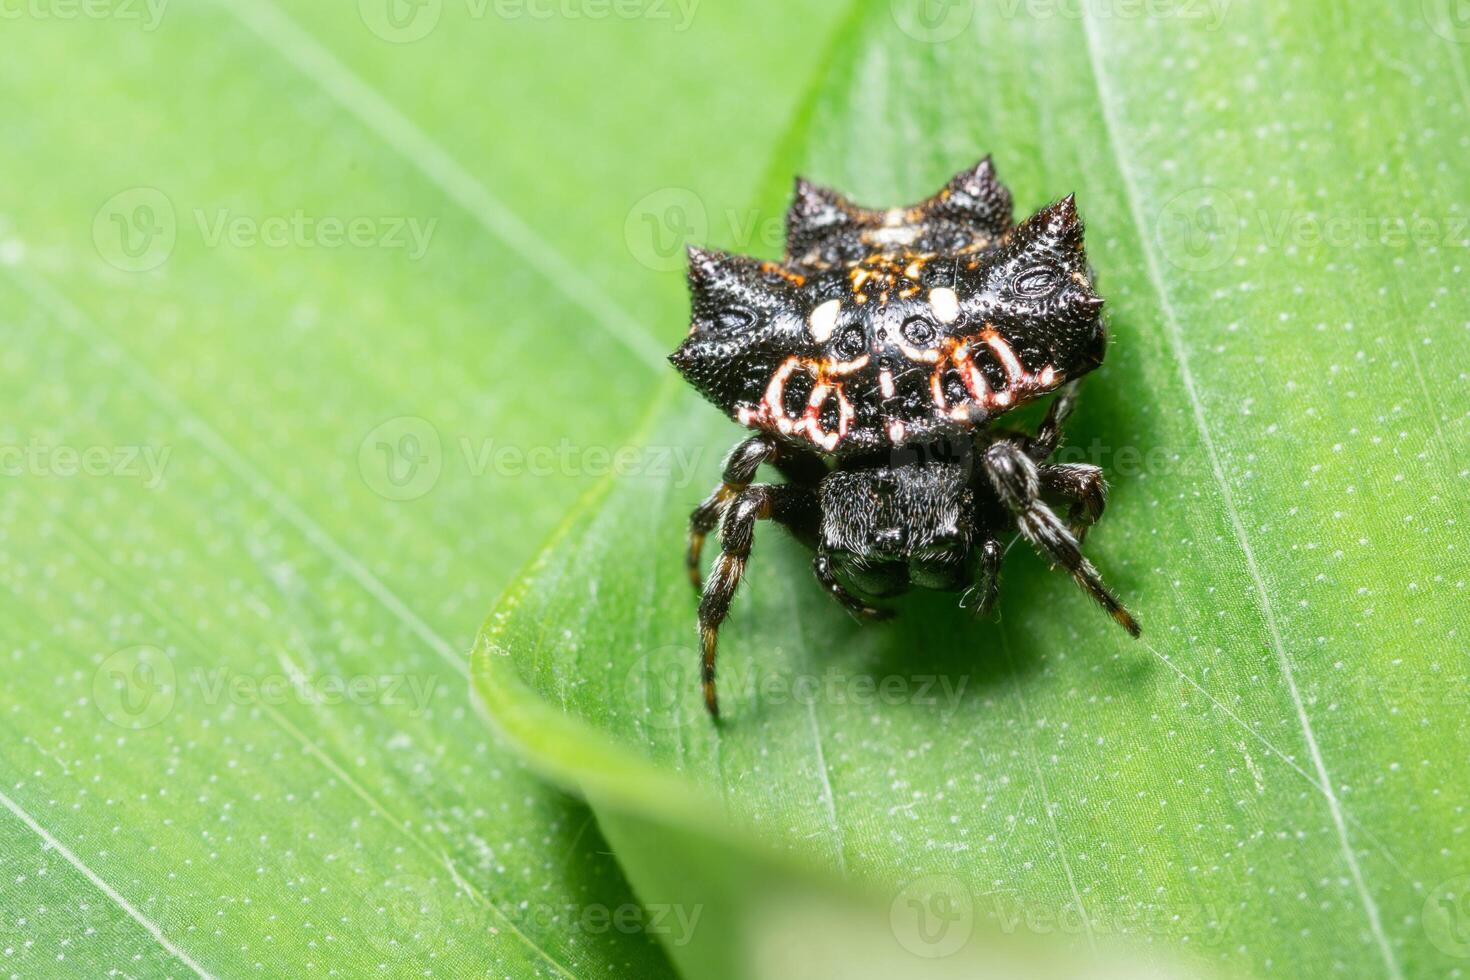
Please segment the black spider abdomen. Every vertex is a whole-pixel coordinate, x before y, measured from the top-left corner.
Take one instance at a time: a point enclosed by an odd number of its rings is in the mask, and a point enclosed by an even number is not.
[[[1096,368],[1105,353],[1105,331],[1083,246],[1083,226],[1070,196],[1041,210],[1017,226],[1011,218],[1011,200],[987,159],[917,206],[880,210],[859,207],[835,192],[800,181],[788,218],[788,251],[782,263],[692,249],[689,282],[694,305],[690,334],[671,359],[693,386],[738,422],[796,447],[838,459],[964,435]]]

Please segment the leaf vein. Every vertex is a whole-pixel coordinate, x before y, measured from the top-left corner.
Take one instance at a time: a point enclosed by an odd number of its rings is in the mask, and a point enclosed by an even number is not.
[[[591,320],[649,369],[661,373],[666,366],[665,352],[659,342],[642,327],[638,320],[563,256],[492,193],[436,141],[282,11],[267,0],[239,4],[229,0],[215,1],[327,94],[441,190],[492,235],[511,247],[541,274],[591,316]]]
[[[166,936],[158,925],[145,916],[25,810],[1,790],[0,803],[21,821],[45,843],[46,847],[56,852],[113,902],[129,917],[141,926],[169,953],[201,978],[207,978],[211,976],[206,970]]]
[[[1165,335],[1174,356],[1211,469],[1258,600],[1258,604],[1314,766],[1317,771],[1344,858],[1369,921],[1369,926],[1391,977],[1403,977],[1382,924],[1378,908],[1370,892],[1350,841],[1345,819],[1303,701],[1286,651],[1266,584],[1227,479],[1206,417],[1175,310],[1163,280],[1156,253],[1148,235],[1134,176],[1126,160],[1118,137],[1117,100],[1108,87],[1096,36],[1085,6],[1081,21],[1108,142],[1122,181],[1150,284],[1156,294],[1164,320]]]

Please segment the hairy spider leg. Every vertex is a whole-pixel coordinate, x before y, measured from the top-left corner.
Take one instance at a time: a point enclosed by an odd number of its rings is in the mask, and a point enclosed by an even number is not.
[[[983,469],[1001,501],[1014,516],[1021,534],[1045,557],[1068,571],[1082,588],[1092,596],[1122,627],[1135,637],[1142,632],[1135,619],[1105,585],[1095,567],[1082,555],[1078,541],[1062,522],[1040,498],[1041,483],[1037,465],[1020,446],[1008,440],[1000,440],[991,444],[985,451],[982,461]]]
[[[759,433],[737,444],[726,457],[721,484],[692,512],[689,520],[686,565],[688,576],[697,594],[702,590],[701,560],[704,543],[710,531],[714,529],[731,500],[753,481],[760,465],[772,464],[791,484],[814,489],[828,471],[819,456],[787,446],[781,446],[775,437],[767,433]]]
[[[1026,447],[1027,454],[1037,463],[1042,463],[1054,453],[1059,444],[1063,426],[1075,407],[1080,393],[1081,380],[1074,380],[1063,385],[1049,407],[1046,415],[1038,427],[1036,435],[1027,440]]]
[[[696,593],[702,590],[701,556],[706,537],[719,521],[728,504],[753,481],[760,466],[775,459],[778,453],[776,438],[761,432],[737,444],[728,454],[724,462],[722,483],[690,514],[686,555],[686,571]]]
[[[715,687],[715,670],[718,628],[725,618],[743,575],[753,544],[756,523],[761,520],[773,520],[804,536],[814,534],[819,522],[818,496],[813,489],[789,484],[753,484],[739,491],[726,509],[721,524],[721,552],[702,594],[698,614],[702,654],[701,680],[706,706],[712,717],[718,719],[719,713]]]
[[[894,614],[892,610],[871,606],[845,588],[838,580],[830,557],[825,551],[821,551],[813,558],[813,571],[819,582],[830,595],[848,611],[861,619],[869,621],[882,621],[892,618]]]
[[[979,617],[989,615],[999,595],[1000,570],[1005,550],[1002,540],[992,535],[985,538],[979,546],[975,582],[962,596],[960,602],[961,609],[973,602],[973,615]]]
[[[1081,463],[1042,464],[1037,470],[1042,490],[1069,500],[1068,527],[1080,545],[1084,541],[1087,532],[1103,515],[1107,500],[1107,485],[1101,468],[1094,465]]]

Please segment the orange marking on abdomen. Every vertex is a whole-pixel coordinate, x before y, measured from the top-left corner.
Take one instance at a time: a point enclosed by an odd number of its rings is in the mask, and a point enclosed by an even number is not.
[[[1009,344],[997,333],[991,329],[981,333],[981,337],[997,356],[1001,362],[1007,375],[1009,384],[1013,386],[1023,383],[1029,378],[1028,373]]]
[[[935,368],[930,377],[931,397],[936,407],[942,411],[947,409],[947,401],[943,393],[942,376],[943,366],[941,365]]]

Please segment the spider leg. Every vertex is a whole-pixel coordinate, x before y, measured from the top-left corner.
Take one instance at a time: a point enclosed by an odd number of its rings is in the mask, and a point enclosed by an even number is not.
[[[965,592],[960,601],[961,609],[973,602],[973,613],[976,617],[989,615],[999,594],[999,575],[1005,548],[1000,539],[992,536],[985,539],[978,549],[978,564],[975,583]]]
[[[719,714],[714,681],[718,630],[726,616],[742,577],[752,548],[756,523],[760,520],[774,520],[796,530],[805,530],[815,526],[818,519],[817,495],[808,488],[784,484],[757,484],[748,486],[738,492],[725,511],[721,526],[721,551],[711,576],[704,586],[698,612],[702,654],[701,678],[705,703],[711,715],[717,719]]]
[[[1141,633],[1137,622],[1105,585],[1096,569],[1082,554],[1077,540],[1058,517],[1040,499],[1041,482],[1036,463],[1023,449],[1010,441],[997,441],[987,449],[983,458],[983,467],[1002,503],[1011,511],[1023,536],[1040,552],[1055,564],[1060,565],[1122,626],[1134,637]]]
[[[871,606],[848,590],[838,581],[829,555],[820,551],[813,560],[813,570],[820,584],[848,611],[861,619],[869,621],[882,621],[893,618],[894,614],[893,610]]]
[[[706,537],[719,521],[729,503],[752,482],[760,466],[775,459],[778,450],[776,440],[768,434],[759,433],[737,444],[726,457],[722,477],[723,481],[690,515],[685,567],[696,594],[703,589],[700,564],[703,547]]]
[[[1047,414],[1038,427],[1037,434],[1026,441],[1026,450],[1031,459],[1039,463],[1047,459],[1055,452],[1061,437],[1062,427],[1075,407],[1080,391],[1080,380],[1074,380],[1063,385],[1050,405]]]
[[[1075,463],[1040,465],[1038,471],[1042,490],[1064,497],[1071,502],[1068,517],[1069,528],[1080,545],[1085,538],[1086,532],[1103,514],[1107,499],[1107,486],[1101,468],[1090,464]]]

